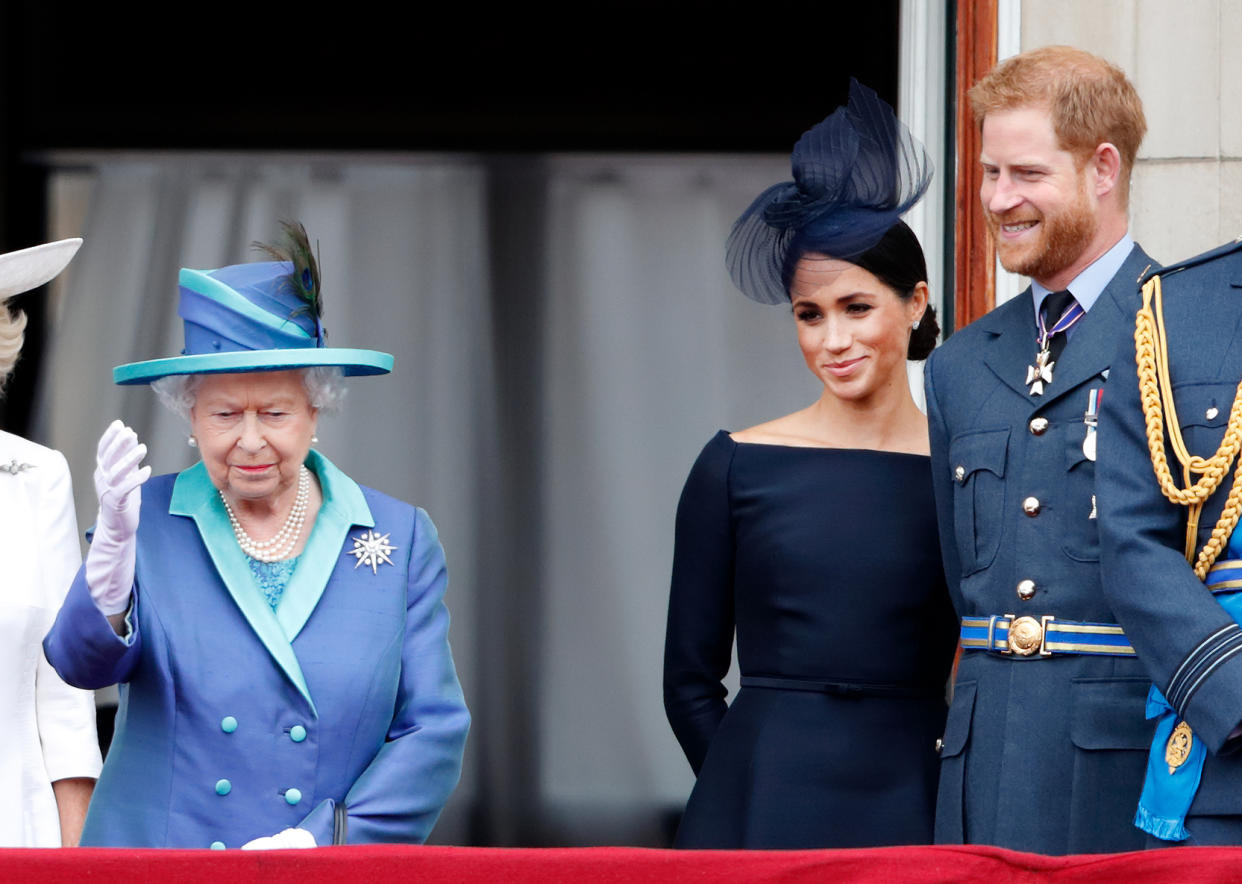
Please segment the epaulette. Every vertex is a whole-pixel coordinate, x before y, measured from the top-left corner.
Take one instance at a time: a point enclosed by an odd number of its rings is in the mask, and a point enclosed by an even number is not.
[[[1189,258],[1161,267],[1157,266],[1146,269],[1137,282],[1141,286],[1154,276],[1166,277],[1173,273],[1209,262],[1218,258],[1242,249],[1242,235],[1234,240]]]

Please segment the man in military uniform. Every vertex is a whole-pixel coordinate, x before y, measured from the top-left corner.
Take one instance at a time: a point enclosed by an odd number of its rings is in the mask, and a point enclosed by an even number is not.
[[[1242,376],[1242,247],[1236,242],[1164,269],[1143,283],[1144,305],[1125,350],[1119,350],[1100,431],[1099,507],[1105,595],[1155,686],[1147,707],[1157,724],[1147,774],[1135,822],[1150,835],[1149,844],[1242,844],[1242,702],[1242,531],[1236,530],[1242,490],[1238,482],[1236,453],[1242,438],[1242,403],[1235,405]]]
[[[933,477],[947,580],[962,624],[962,653],[943,742],[935,840],[942,843],[981,843],[1052,854],[1141,849],[1144,837],[1131,823],[1153,730],[1142,714],[1149,681],[1101,591],[1094,471],[1097,413],[1118,335],[1138,308],[1137,279],[1153,262],[1127,235],[1129,176],[1146,127],[1140,99],[1122,71],[1101,59],[1069,47],[1047,47],[999,63],[969,93],[982,136],[982,205],[1001,263],[1033,280],[1026,292],[955,334],[928,360],[926,371]]]

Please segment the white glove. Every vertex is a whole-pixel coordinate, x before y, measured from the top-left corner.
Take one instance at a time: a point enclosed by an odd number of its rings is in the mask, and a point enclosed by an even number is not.
[[[287,828],[274,835],[256,838],[242,845],[241,849],[246,850],[288,849],[314,848],[318,846],[312,833],[302,828]]]
[[[148,450],[139,442],[135,432],[116,419],[107,429],[99,441],[94,481],[99,504],[93,538],[85,562],[86,582],[96,606],[106,615],[120,614],[128,608],[134,577],[136,541],[140,504],[140,487],[150,476],[151,468],[138,466]]]

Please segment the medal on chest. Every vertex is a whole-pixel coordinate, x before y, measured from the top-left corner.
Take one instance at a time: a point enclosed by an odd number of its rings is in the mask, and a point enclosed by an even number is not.
[[[1088,406],[1083,418],[1085,430],[1085,435],[1082,445],[1082,449],[1085,457],[1092,462],[1096,461],[1096,438],[1098,422],[1098,411],[1103,388],[1090,388],[1088,395]]]
[[[1050,360],[1050,350],[1045,339],[1038,353],[1034,364],[1028,367],[1025,383],[1030,387],[1029,394],[1033,396],[1041,395],[1044,391],[1045,385],[1051,383],[1053,378],[1052,372],[1055,362]]]
[[[1050,329],[1046,325],[1042,310],[1038,316],[1038,350],[1034,364],[1028,366],[1025,383],[1029,388],[1029,395],[1038,396],[1043,394],[1046,386],[1051,384],[1056,360],[1052,353],[1052,342],[1056,335],[1063,335],[1085,315],[1083,307],[1071,298],[1068,306]],[[1061,338],[1059,348],[1064,348],[1065,338]]]

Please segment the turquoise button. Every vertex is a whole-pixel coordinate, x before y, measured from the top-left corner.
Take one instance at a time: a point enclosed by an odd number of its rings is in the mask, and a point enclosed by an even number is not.
[[[302,797],[302,794],[298,788],[289,788],[285,793],[285,800],[290,805],[297,805],[300,801]]]
[[[220,727],[223,732],[231,734],[236,731],[238,724],[237,719],[232,716],[226,716],[221,721]]]
[[[227,848],[224,843],[220,841],[213,841],[210,846],[210,849],[215,850],[223,850]]]
[[[307,736],[307,731],[302,725],[295,725],[290,729],[289,736],[292,741],[299,743],[305,740]]]
[[[218,780],[215,786],[215,790],[219,796],[224,796],[230,793],[231,789],[231,784],[229,780],[221,778],[223,779]]]

